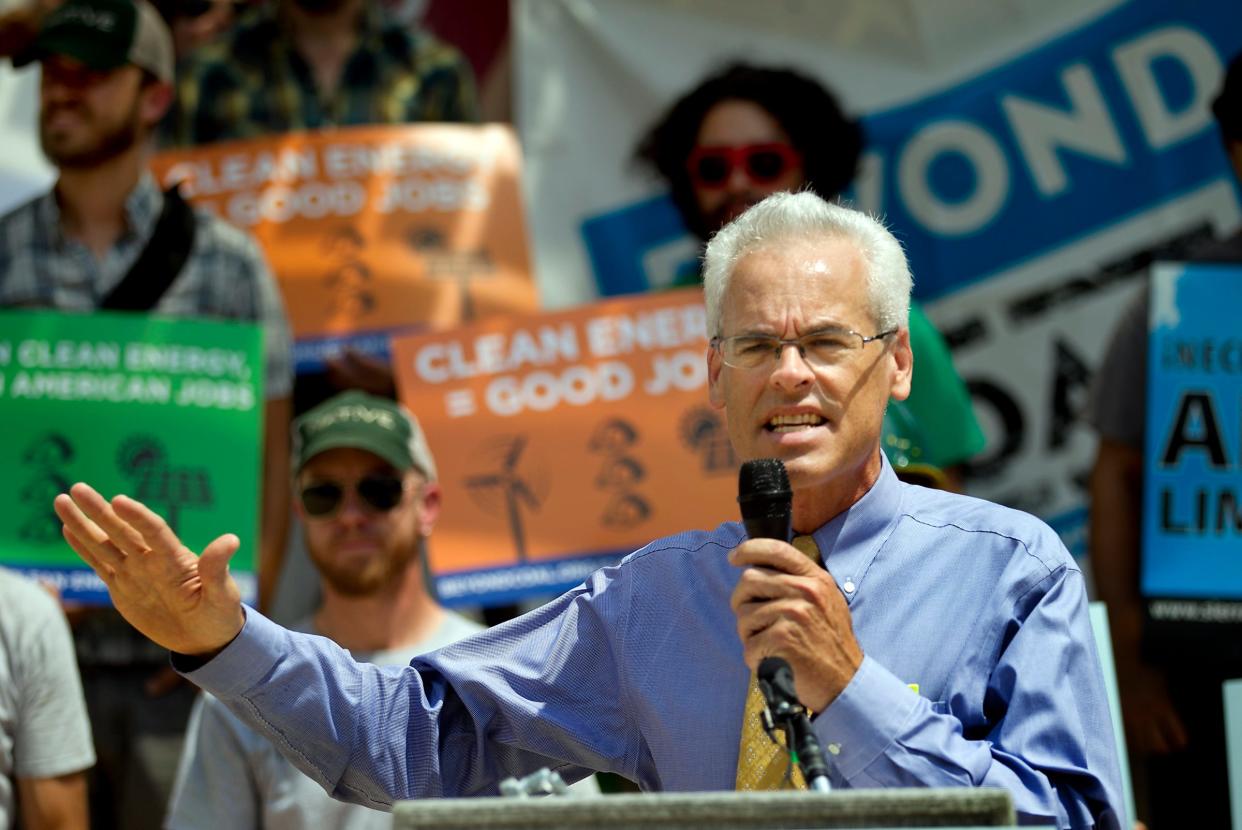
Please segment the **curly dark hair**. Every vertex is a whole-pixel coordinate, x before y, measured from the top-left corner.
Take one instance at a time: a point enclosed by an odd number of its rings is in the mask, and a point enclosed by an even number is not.
[[[705,240],[717,229],[707,226],[700,215],[686,164],[705,116],[715,105],[726,100],[751,101],[766,111],[780,124],[802,156],[807,185],[820,196],[830,199],[838,195],[853,179],[864,142],[862,127],[844,114],[835,96],[818,81],[791,69],[764,68],[736,62],[707,79],[676,102],[646,134],[635,151],[635,159],[654,168],[670,183],[672,199],[690,230]]]
[[[1242,141],[1242,53],[1232,59],[1225,74],[1220,92],[1212,103],[1213,113],[1219,126],[1223,140],[1228,144]]]

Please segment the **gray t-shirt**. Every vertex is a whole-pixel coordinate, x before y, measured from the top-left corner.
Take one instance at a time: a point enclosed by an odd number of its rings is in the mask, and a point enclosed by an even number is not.
[[[32,582],[0,568],[0,829],[14,823],[14,778],[49,778],[81,771],[95,764],[91,732],[67,621],[53,598]]]
[[[1115,327],[1103,359],[1093,381],[1089,405],[1089,419],[1101,437],[1139,450],[1143,449],[1146,418],[1147,367],[1149,292],[1145,287],[1124,310]],[[1188,261],[1197,263],[1242,264],[1242,230],[1230,237],[1210,242],[1187,257]]]
[[[391,814],[334,800],[322,788],[287,761],[267,739],[250,729],[214,697],[203,693],[193,708],[165,826],[175,830],[261,827],[265,830],[300,830],[304,828],[333,828],[339,830],[391,830]],[[416,656],[438,649],[483,629],[479,624],[448,611],[443,622],[427,640],[411,648],[370,653],[353,653],[356,660],[382,665],[406,665]],[[308,620],[293,629],[317,634]]]

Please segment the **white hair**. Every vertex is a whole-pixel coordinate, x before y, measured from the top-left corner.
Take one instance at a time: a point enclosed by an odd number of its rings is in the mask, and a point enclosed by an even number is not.
[[[881,222],[865,213],[826,201],[811,191],[795,193],[781,192],[767,197],[717,232],[707,245],[704,257],[704,291],[709,335],[720,335],[721,305],[731,277],[739,261],[746,255],[779,242],[804,241],[845,237],[854,242],[864,260],[870,309],[879,332],[907,325],[912,279],[908,263],[900,243]]]

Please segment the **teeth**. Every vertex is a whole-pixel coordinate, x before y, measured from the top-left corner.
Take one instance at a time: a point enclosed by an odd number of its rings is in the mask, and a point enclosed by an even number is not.
[[[791,415],[778,415],[771,418],[768,423],[768,426],[773,429],[780,429],[784,427],[795,427],[816,426],[821,424],[825,421],[822,416],[812,413],[803,413]]]

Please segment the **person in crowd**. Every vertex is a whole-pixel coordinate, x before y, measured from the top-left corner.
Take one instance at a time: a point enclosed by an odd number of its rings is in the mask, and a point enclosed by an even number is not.
[[[687,227],[703,244],[725,224],[772,192],[808,189],[829,200],[838,197],[854,179],[865,140],[861,126],[844,113],[835,96],[819,82],[794,70],[734,64],[711,76],[679,98],[641,140],[636,156],[667,181],[671,198]],[[910,343],[920,367],[909,399],[891,407],[886,443],[903,450],[889,453],[903,477],[962,490],[964,463],[983,449],[986,441],[971,407],[969,392],[956,372],[946,342],[915,303],[909,316]],[[698,268],[688,268],[677,275],[676,285],[698,284]]]
[[[168,25],[172,33],[175,53],[179,61],[184,60],[201,48],[229,31],[245,8],[246,0],[157,0],[154,4]]]
[[[225,37],[200,49],[188,60],[178,88],[178,110],[170,137],[171,144],[184,146],[295,131],[352,125],[474,121],[477,117],[476,93],[470,65],[458,51],[421,30],[386,22],[380,5],[359,0],[276,0],[243,17]]]
[[[1184,656],[1189,642],[1144,649],[1143,605],[1139,591],[1147,390],[1149,295],[1144,289],[1121,314],[1093,383],[1088,414],[1100,440],[1090,479],[1090,554],[1096,591],[1108,608],[1124,723],[1137,780],[1142,781],[1152,830],[1183,826],[1188,812],[1185,794],[1194,792],[1193,814],[1199,826],[1228,827],[1230,816],[1221,682],[1242,676],[1242,649],[1222,647],[1188,665]],[[1238,55],[1231,62],[1212,108],[1234,176],[1242,183],[1242,55]],[[1226,238],[1206,242],[1187,258],[1194,262],[1242,264],[1242,228]]]
[[[84,830],[88,823],[86,772],[95,762],[90,729],[67,621],[53,597],[39,586],[0,567],[0,827],[20,827],[30,830]]]
[[[416,419],[403,407],[389,400],[350,390],[301,416],[294,424],[294,485],[297,516],[303,527],[308,551],[321,582],[321,601],[313,615],[294,628],[333,639],[360,660],[381,665],[405,665],[417,655],[443,646],[482,629],[479,625],[436,604],[426,586],[425,547],[439,512],[441,495],[433,459]],[[374,809],[335,801],[279,754],[272,744],[208,694],[195,704],[166,824],[172,830],[260,827],[305,828],[390,828],[391,817]]]
[[[274,0],[241,17],[229,33],[189,55],[182,71],[176,104],[164,138],[169,146],[185,146],[331,127],[428,122],[474,122],[478,116],[477,93],[469,63],[459,51],[424,30],[390,21],[381,4],[357,0]],[[386,361],[348,348],[328,358],[326,372],[300,375],[295,393],[295,410],[300,413],[344,389],[357,388],[392,397],[395,393],[392,370]]]
[[[746,537],[737,521],[660,538],[541,608],[393,670],[367,668],[330,641],[284,630],[241,604],[226,566],[239,541],[226,533],[195,556],[149,508],[120,494],[108,501],[84,482],[54,500],[67,541],[100,576],[129,620],[174,652],[173,664],[277,745],[291,761],[337,798],[384,807],[395,799],[495,793],[500,779],[551,766],[570,781],[592,770],[615,772],[650,790],[768,789],[782,786],[790,758],[758,726],[763,703],[753,673],[762,657],[779,656],[791,665],[798,698],[811,712],[834,787],[985,786],[1009,791],[1021,822],[1071,828],[1124,826],[1119,769],[1101,671],[1088,618],[1083,575],[1053,530],[1033,517],[995,504],[899,481],[880,448],[881,424],[888,401],[908,396],[913,368],[906,322],[912,278],[899,243],[878,221],[807,192],[773,194],[715,234],[704,255],[709,399],[723,414],[738,459],[780,458],[792,484],[792,541]]]
[[[260,596],[271,590],[283,547],[289,509],[288,444],[292,374],[289,329],[280,297],[255,240],[223,221],[189,208],[174,189],[163,192],[147,169],[151,135],[172,101],[174,76],[172,36],[154,8],[142,0],[69,0],[44,17],[38,36],[15,55],[14,63],[41,62],[39,133],[43,152],[57,169],[54,187],[0,218],[0,307],[87,312],[104,309],[187,317],[249,321],[262,325],[265,357],[264,460]],[[167,669],[163,653],[134,632],[116,615],[100,612],[89,615],[74,629],[101,762],[93,774],[102,784],[92,788],[93,812],[109,815],[127,803],[140,813],[101,820],[97,823],[139,828],[151,795],[143,791],[150,776],[170,784],[171,777],[157,761],[147,771],[134,772],[136,746],[142,733],[178,735],[193,699],[187,687],[154,701],[142,690],[154,671]]]

